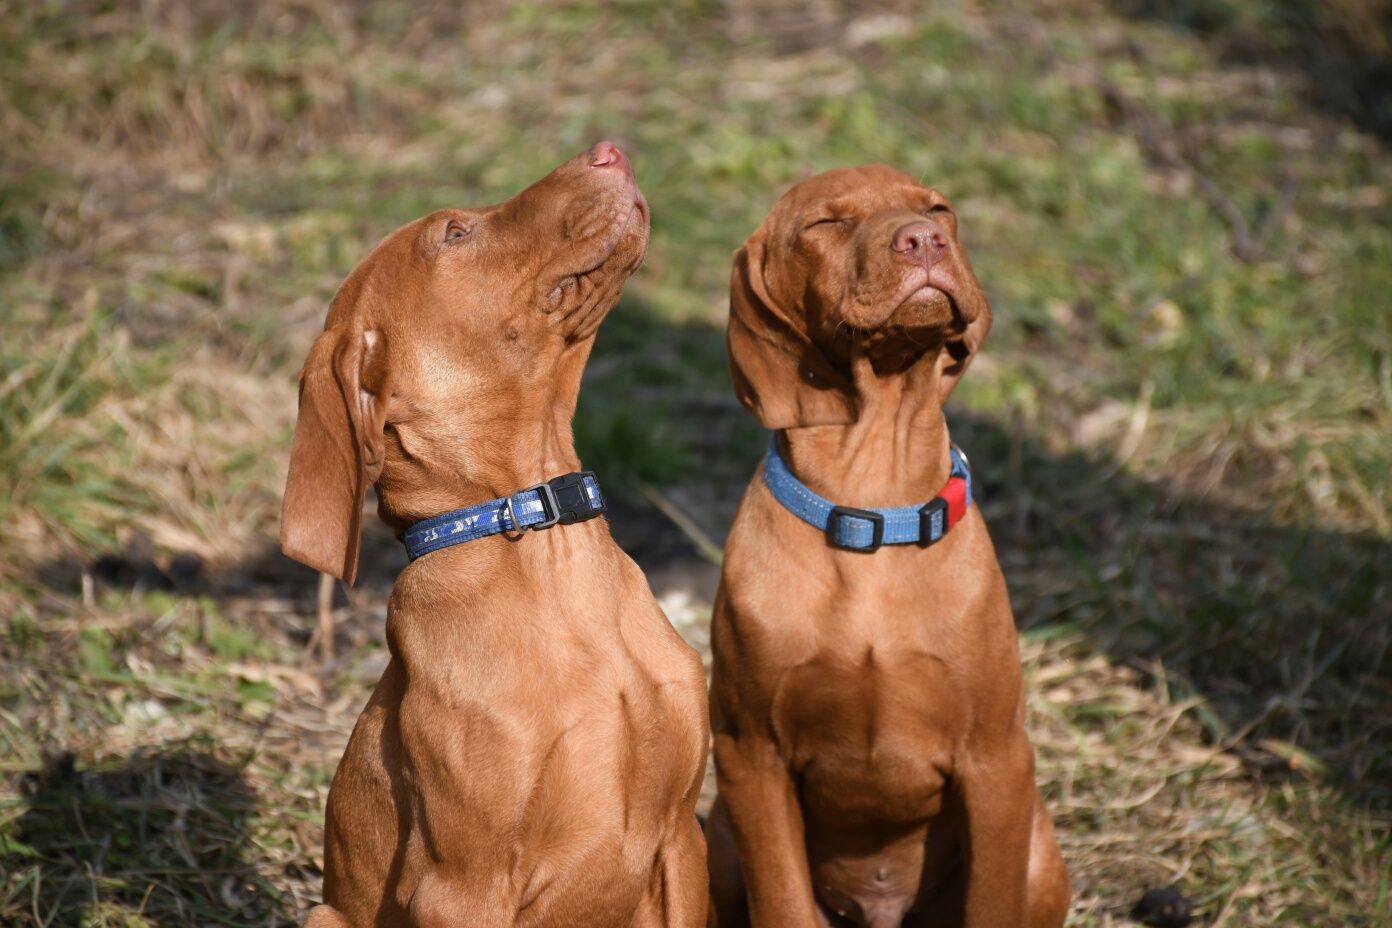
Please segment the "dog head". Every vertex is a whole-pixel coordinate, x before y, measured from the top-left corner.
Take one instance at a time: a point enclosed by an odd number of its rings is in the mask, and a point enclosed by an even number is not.
[[[380,479],[379,489],[428,484],[430,469],[453,474],[478,473],[492,449],[522,440],[518,426],[541,419],[568,435],[582,368],[597,329],[645,253],[649,214],[625,155],[605,141],[569,161],[518,195],[490,207],[438,210],[391,233],[350,274],[331,303],[324,332],[315,340],[301,373],[299,410],[282,513],[281,546],[287,555],[351,583],[356,575],[362,506],[367,487]],[[417,503],[438,513],[460,505],[443,490],[435,500],[426,485]]]
[[[945,196],[882,164],[830,171],[797,184],[784,195],[735,258],[731,284],[731,310],[728,337],[732,376],[738,397],[769,428],[848,424],[859,415],[850,364],[854,352],[868,358],[877,374],[902,371],[936,348],[941,356],[940,400],[945,400],[990,326],[990,309],[957,236],[957,217]]]

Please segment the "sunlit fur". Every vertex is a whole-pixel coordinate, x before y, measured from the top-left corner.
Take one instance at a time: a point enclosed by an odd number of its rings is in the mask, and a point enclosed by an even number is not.
[[[744,496],[728,540],[713,622],[712,720],[719,792],[709,826],[713,907],[718,928],[797,926],[1059,928],[1068,904],[1067,878],[1050,823],[1033,780],[1033,754],[1025,732],[1022,682],[1010,599],[978,506],[931,548],[893,544],[871,554],[840,550],[776,501],[758,474]],[[887,167],[870,166],[829,172],[790,189],[736,257],[731,290],[730,353],[736,394],[777,436],[790,469],[812,490],[842,505],[871,509],[927,502],[945,485],[949,471],[948,434],[941,406],[982,343],[991,314],[959,239],[955,215],[942,195]],[[943,240],[928,266],[891,247],[900,229],[926,220]]]
[[[708,742],[702,663],[664,618],[637,566],[615,545],[603,518],[516,536],[497,535],[429,554],[402,570],[390,597],[386,632],[392,658],[355,729],[328,795],[324,901],[308,918],[312,928],[587,926],[704,926],[707,900],[703,839],[694,815]],[[625,162],[596,167],[586,153],[513,198],[492,207],[437,211],[392,233],[354,270],[336,297],[304,373],[282,537],[289,554],[350,579],[356,567],[357,512],[367,485],[375,483],[381,517],[398,532],[419,519],[490,499],[579,468],[570,427],[581,376],[597,328],[645,251],[649,215]]]

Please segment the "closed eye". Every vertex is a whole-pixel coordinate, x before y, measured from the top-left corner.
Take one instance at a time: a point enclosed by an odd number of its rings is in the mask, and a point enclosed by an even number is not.
[[[819,227],[828,229],[835,228],[844,229],[850,225],[852,221],[851,217],[833,216],[830,216],[817,219],[807,224],[803,229],[808,230]]]
[[[927,207],[920,208],[919,212],[926,216],[933,217],[945,215],[949,216],[953,215],[952,209],[946,203],[937,203]]]

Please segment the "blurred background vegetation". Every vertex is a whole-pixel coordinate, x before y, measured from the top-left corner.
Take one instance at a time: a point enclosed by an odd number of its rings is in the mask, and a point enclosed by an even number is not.
[[[433,207],[502,199],[600,137],[624,144],[654,210],[650,255],[601,333],[576,422],[583,457],[620,496],[611,520],[683,634],[702,647],[716,570],[700,541],[719,543],[764,439],[728,394],[723,339],[729,257],[789,183],[831,166],[883,160],[951,195],[998,325],[948,412],[955,438],[971,453],[1022,628],[1039,771],[1075,879],[1075,926],[1122,924],[1145,888],[1177,884],[1204,925],[1392,925],[1392,498],[1392,157],[1392,4],[1384,0],[1046,0],[500,3],[154,0],[0,0],[0,925],[291,925],[318,893],[323,795],[349,729],[384,663],[384,598],[402,558],[389,534],[373,527],[358,590],[337,592],[338,660],[322,663],[309,651],[317,581],[275,551],[276,517],[295,409],[295,374],[336,286],[376,239]]]

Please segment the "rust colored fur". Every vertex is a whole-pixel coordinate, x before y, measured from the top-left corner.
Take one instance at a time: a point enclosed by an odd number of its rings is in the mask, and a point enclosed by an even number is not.
[[[719,928],[814,928],[818,926],[1058,928],[1068,904],[1067,876],[1033,777],[1034,757],[1026,735],[1016,632],[1004,581],[978,506],[934,546],[887,545],[874,554],[840,550],[774,500],[760,473],[748,488],[730,534],[713,621],[712,713],[719,792],[709,827],[713,908]],[[842,505],[867,508],[927,502],[949,476],[948,434],[941,408],[989,329],[990,311],[957,237],[956,217],[945,198],[896,170],[871,165],[821,174],[790,189],[734,259],[729,344],[735,392],[777,437],[790,469],[817,493]]]
[[[603,518],[510,537],[495,535],[428,554],[403,569],[391,594],[386,628],[391,660],[357,724],[330,789],[326,819],[324,902],[308,916],[311,928],[574,926],[613,928],[705,925],[707,901],[704,842],[693,813],[705,762],[707,727],[701,661],[666,621],[638,568],[616,546]],[[581,375],[598,326],[643,256],[648,232],[648,211],[621,152],[605,142],[497,206],[435,212],[392,233],[348,276],[306,361],[281,529],[286,553],[351,582],[356,570],[360,514],[366,486],[376,483],[380,516],[399,532],[420,519],[507,494],[580,467],[570,431]]]

